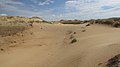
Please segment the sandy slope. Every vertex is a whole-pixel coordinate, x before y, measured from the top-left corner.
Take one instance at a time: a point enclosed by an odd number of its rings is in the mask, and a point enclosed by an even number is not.
[[[13,48],[11,48],[9,49],[11,50],[0,53],[0,67],[101,67],[105,65],[105,63],[107,60],[115,55],[120,53],[120,39],[119,35],[120,33],[120,29],[107,26],[99,25],[93,25],[85,28],[86,31],[85,32],[81,32],[83,29],[84,25],[57,25],[39,24],[35,23],[33,28],[29,31],[33,31],[33,35],[24,37],[25,41],[24,43],[16,43],[19,45]],[[70,40],[71,35],[78,40],[75,43],[71,44],[71,38]]]

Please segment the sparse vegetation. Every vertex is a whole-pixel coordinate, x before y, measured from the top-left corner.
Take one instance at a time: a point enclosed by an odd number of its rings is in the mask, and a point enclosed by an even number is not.
[[[72,33],[75,34],[76,34],[76,32]]]
[[[120,23],[118,22],[114,23],[113,22],[113,27],[117,27],[116,28],[120,27]]]
[[[23,31],[32,27],[33,27],[33,23],[35,22],[46,23],[50,23],[46,21],[45,21],[38,17],[26,18],[27,17],[13,16],[0,16],[0,35],[4,37],[5,36],[10,36],[22,31]]]
[[[112,58],[108,60],[106,66],[109,67],[119,67],[120,59],[120,54],[117,55]]]
[[[71,40],[73,41],[69,42],[72,44],[78,41],[77,40],[75,37],[74,39]]]
[[[73,44],[73,43],[77,42],[77,40],[75,36],[76,32],[70,31],[68,31],[67,34],[68,35],[67,39],[69,44]]]
[[[10,36],[15,34],[21,31],[23,31],[27,28],[24,26],[0,26],[0,35],[6,36]]]
[[[60,20],[59,22],[63,24],[78,24],[91,23],[86,25],[86,26],[90,26],[90,24],[101,24],[110,25],[114,27],[120,27],[120,18],[109,18],[107,19],[95,19],[80,21],[82,20]]]
[[[103,24],[110,25],[114,27],[120,27],[120,18],[110,18],[106,19],[99,19],[90,21],[91,25],[92,23]]]
[[[90,26],[90,24],[85,25],[88,26]]]
[[[97,64],[101,67],[119,67],[120,65],[120,54],[119,54],[117,55],[116,55],[113,57],[107,60],[109,61],[106,62]]]
[[[76,20],[60,20],[60,23],[65,24],[82,24],[82,21],[78,20],[74,19]]]
[[[3,51],[5,50],[3,49],[2,47],[0,50]]]
[[[52,23],[44,20],[41,22],[45,23],[52,24]]]
[[[82,30],[82,32],[85,32],[87,30]]]
[[[71,34],[70,39],[73,39],[75,37],[72,35]]]

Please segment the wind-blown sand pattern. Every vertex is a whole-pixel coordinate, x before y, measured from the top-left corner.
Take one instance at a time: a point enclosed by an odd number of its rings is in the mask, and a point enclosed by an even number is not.
[[[52,24],[54,25],[48,24],[44,24],[34,23],[32,28],[22,33],[25,36],[21,36],[20,37],[21,33],[18,33],[19,35],[5,37],[8,38],[15,38],[16,40],[16,42],[12,44],[9,44],[9,47],[6,43],[4,46],[4,47],[1,47],[0,56],[0,67],[115,67],[119,66],[119,58],[117,58],[118,60],[112,61],[111,59],[115,57],[116,55],[120,54],[120,36],[119,38],[120,33],[120,29],[108,26],[96,24],[85,27],[86,24],[70,25],[66,25]],[[0,39],[6,38],[4,37],[0,37]],[[73,42],[71,41],[75,39],[76,41]],[[4,48],[6,45],[7,47],[8,48]],[[85,30],[84,32],[81,30]]]

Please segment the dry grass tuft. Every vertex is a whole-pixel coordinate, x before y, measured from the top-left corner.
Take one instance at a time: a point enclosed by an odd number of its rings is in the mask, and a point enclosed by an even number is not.
[[[73,41],[69,42],[72,44],[78,41],[77,40],[75,37],[74,39],[71,40]]]

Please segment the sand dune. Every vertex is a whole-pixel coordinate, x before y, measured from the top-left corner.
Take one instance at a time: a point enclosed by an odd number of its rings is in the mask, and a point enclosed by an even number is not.
[[[59,25],[55,24],[55,25],[46,24],[42,24],[34,23],[33,28],[32,27],[29,31],[33,32],[32,33],[31,35],[27,35],[27,32],[24,37],[23,36],[24,41],[22,44],[21,41],[17,42],[15,47],[9,47],[9,50],[6,50],[0,53],[0,67],[108,67],[110,66],[106,66],[108,60],[118,54],[120,54],[120,39],[119,35],[120,33],[120,29],[102,25],[96,24],[86,27],[85,28],[85,24],[75,25]],[[73,42],[72,42],[75,38],[77,40]],[[85,30],[84,32],[82,31]],[[22,41],[22,38],[21,39]]]

